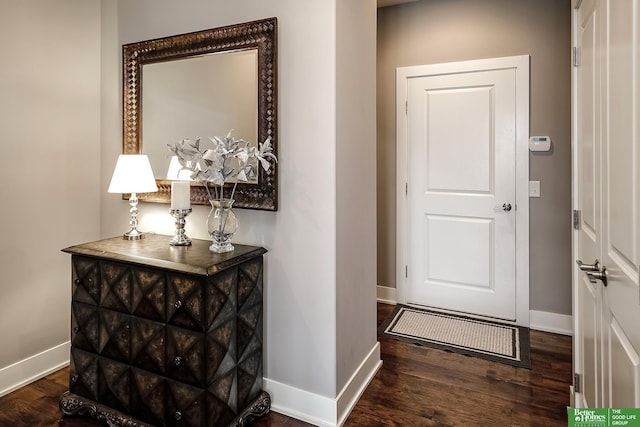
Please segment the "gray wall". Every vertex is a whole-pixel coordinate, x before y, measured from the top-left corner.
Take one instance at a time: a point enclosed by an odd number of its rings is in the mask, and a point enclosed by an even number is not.
[[[413,3],[378,9],[377,103],[378,285],[395,287],[395,179],[396,175],[395,116],[395,71],[396,67],[527,54],[531,56],[530,135],[549,135],[553,142],[552,152],[530,154],[530,179],[541,181],[541,198],[530,198],[530,308],[536,310],[571,315],[570,138],[570,68],[570,0],[421,0]]]
[[[0,393],[68,360],[71,278],[70,257],[59,250],[81,241],[95,240],[99,235],[100,199],[99,188],[100,36],[100,2],[96,0],[67,0],[63,2],[44,0],[0,1],[0,154],[0,196],[3,204],[0,212],[3,240],[0,250],[0,338]]]
[[[337,367],[338,387],[342,388],[358,366],[352,364],[358,360],[348,355],[360,353],[361,349],[371,350],[371,343],[377,340],[375,329],[367,326],[376,324],[377,315],[374,286],[376,279],[376,205],[375,174],[375,120],[376,14],[375,2],[367,0],[340,0],[336,3],[337,65],[336,92],[337,96],[336,109],[336,229],[337,249],[336,253]]]

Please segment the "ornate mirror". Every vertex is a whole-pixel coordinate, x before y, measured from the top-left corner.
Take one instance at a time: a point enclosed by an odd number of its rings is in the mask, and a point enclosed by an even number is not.
[[[233,136],[257,144],[271,137],[274,152],[277,156],[277,59],[276,54],[277,22],[276,17],[252,22],[123,45],[123,154],[148,154],[155,175],[159,192],[138,194],[140,201],[169,203],[172,176],[169,170],[171,160],[167,146],[185,138],[206,140],[209,136],[224,136],[233,129]],[[277,207],[277,165],[273,160],[269,172],[259,168],[257,180],[237,185],[234,207],[276,211]],[[207,193],[201,183],[191,183],[191,204],[209,205]]]

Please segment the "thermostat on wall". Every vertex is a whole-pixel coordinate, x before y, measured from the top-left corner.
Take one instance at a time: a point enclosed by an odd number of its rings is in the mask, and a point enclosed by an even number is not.
[[[529,140],[529,147],[530,151],[549,151],[551,147],[551,140],[549,136],[531,136]]]

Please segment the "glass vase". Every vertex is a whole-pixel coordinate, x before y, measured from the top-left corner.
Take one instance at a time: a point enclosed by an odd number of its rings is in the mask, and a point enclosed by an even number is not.
[[[212,240],[212,244],[209,248],[211,252],[220,253],[229,252],[234,250],[231,240],[238,227],[238,222],[232,208],[234,200],[230,199],[214,199],[210,201],[212,208],[207,219],[207,228]]]

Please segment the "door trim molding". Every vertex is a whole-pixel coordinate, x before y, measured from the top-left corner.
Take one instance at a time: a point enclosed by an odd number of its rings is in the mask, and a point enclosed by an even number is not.
[[[526,327],[530,325],[529,288],[529,196],[528,192],[529,172],[529,151],[528,147],[529,131],[529,69],[530,57],[525,55],[507,57],[425,65],[402,67],[396,68],[396,245],[396,282],[398,303],[406,303],[408,283],[405,274],[405,267],[408,262],[408,215],[406,189],[408,166],[408,149],[406,104],[409,79],[431,75],[455,73],[467,71],[505,69],[516,69],[516,211],[516,324]]]
[[[580,318],[578,312],[580,304],[578,288],[580,284],[576,268],[574,262],[578,257],[578,229],[572,228],[571,232],[572,276],[572,310],[573,316],[572,320],[573,338],[572,355],[574,372],[578,374],[584,374],[584,369],[582,363],[582,348],[579,343],[581,333],[579,323]],[[578,177],[577,136],[579,123],[577,106],[578,104],[578,67],[572,66],[571,69],[571,210],[579,209],[577,189]],[[572,0],[571,23],[571,46],[578,48],[579,32],[579,9],[583,0]],[[573,393],[574,407],[585,407],[584,395],[582,389]]]

